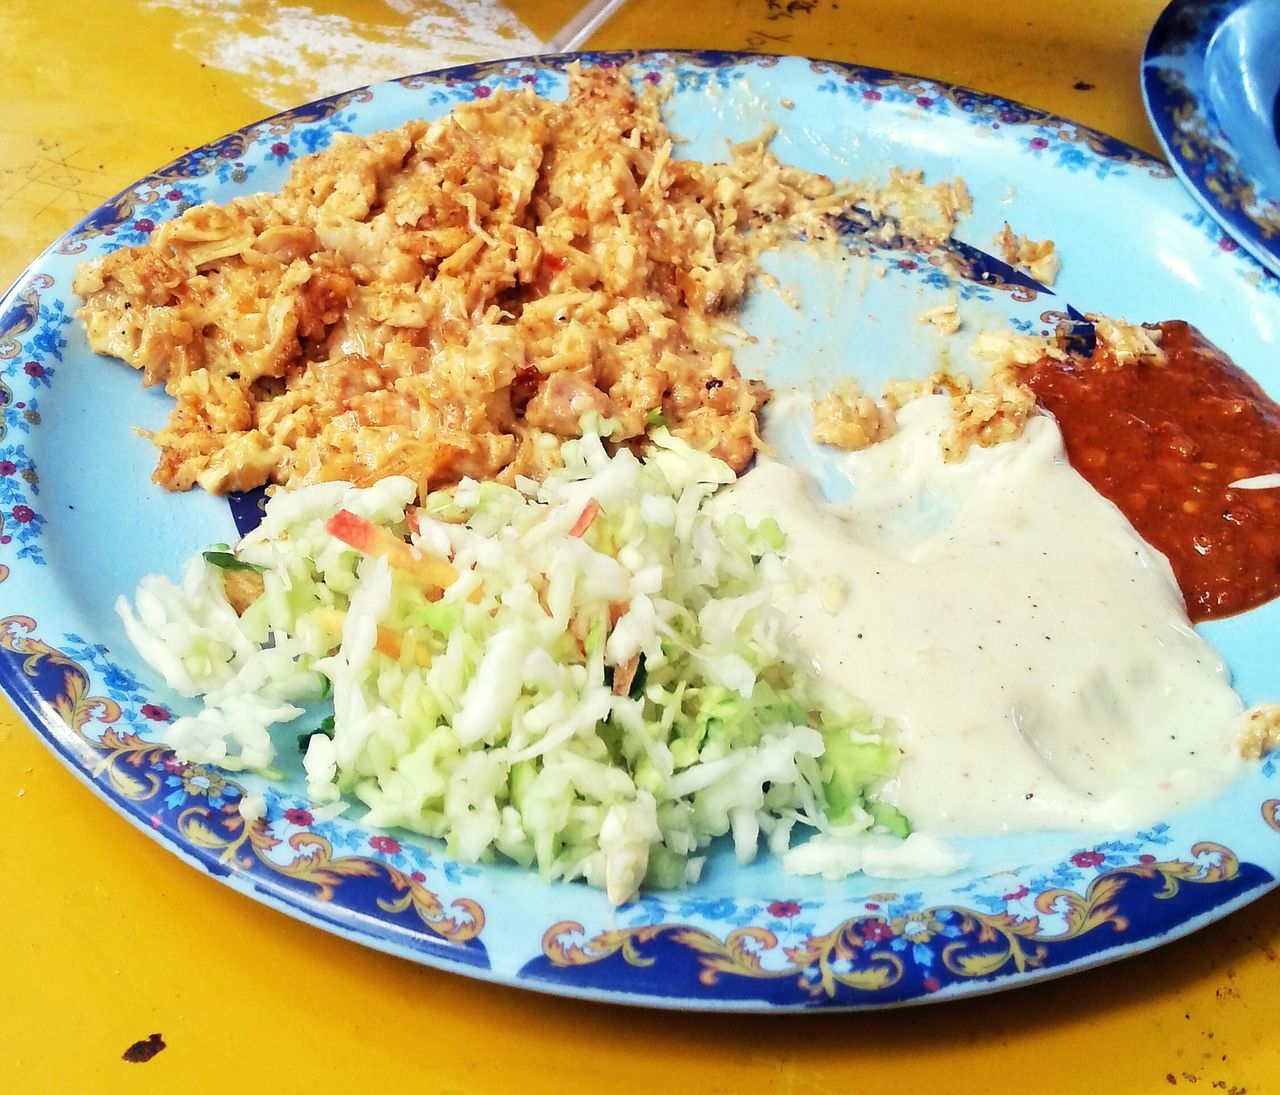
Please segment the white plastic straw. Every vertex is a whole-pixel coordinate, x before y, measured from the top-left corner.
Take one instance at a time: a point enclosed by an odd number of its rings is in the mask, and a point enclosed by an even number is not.
[[[622,7],[626,0],[592,0],[550,38],[544,44],[544,51],[548,53],[562,53],[576,51]]]

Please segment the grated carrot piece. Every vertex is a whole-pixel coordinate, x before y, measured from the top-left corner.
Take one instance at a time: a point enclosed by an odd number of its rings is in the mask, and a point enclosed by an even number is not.
[[[379,625],[376,634],[375,649],[392,660],[399,661],[403,653],[404,635],[395,629]],[[346,615],[338,609],[318,609],[311,613],[311,617],[319,628],[327,634],[337,637],[341,635]],[[424,667],[428,667],[432,661],[430,652],[426,647],[419,645],[414,648],[414,661]]]
[[[336,538],[364,554],[383,556],[392,568],[428,587],[442,589],[448,588],[458,577],[458,571],[445,559],[426,553],[406,543],[387,530],[343,508],[326,523],[326,530]]]
[[[598,501],[592,497],[587,503],[575,523],[569,531],[568,535],[577,538],[582,538],[596,518],[600,509]]]
[[[640,658],[639,654],[635,654],[625,662],[614,666],[612,689],[614,695],[625,696],[629,694],[639,666]]]

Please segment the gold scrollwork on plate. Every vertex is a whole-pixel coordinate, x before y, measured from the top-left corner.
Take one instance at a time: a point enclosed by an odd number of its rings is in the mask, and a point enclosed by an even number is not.
[[[1268,799],[1262,805],[1261,810],[1262,816],[1266,824],[1275,831],[1280,832],[1280,799]]]
[[[476,901],[466,898],[455,899],[449,906],[457,915],[448,916],[439,898],[402,871],[388,865],[386,869],[393,887],[398,891],[403,891],[403,896],[395,900],[378,899],[378,906],[388,913],[399,914],[411,907],[420,919],[436,933],[453,942],[462,943],[478,937],[485,926],[485,915],[482,908]]]
[[[1036,896],[1034,906],[1041,916],[1060,916],[1066,924],[1061,932],[1042,932],[1040,915],[1021,919],[1006,914],[981,914],[961,907],[951,910],[960,915],[963,938],[944,947],[942,957],[947,968],[963,978],[987,976],[1010,964],[1020,973],[1043,966],[1053,944],[1074,940],[1108,925],[1117,933],[1127,930],[1129,921],[1116,902],[1130,877],[1162,879],[1164,884],[1154,896],[1161,901],[1175,897],[1183,883],[1212,884],[1237,877],[1240,862],[1233,852],[1221,845],[1201,841],[1191,848],[1192,860],[1144,863],[1116,868],[1093,879],[1083,895],[1061,887],[1045,891]],[[974,943],[981,945],[998,944],[994,949],[972,950]]]
[[[1170,141],[1186,164],[1199,170],[1204,188],[1209,192],[1218,208],[1227,213],[1237,212],[1251,222],[1264,239],[1271,240],[1280,237],[1280,208],[1275,201],[1265,201],[1259,197],[1256,186],[1239,164],[1232,149],[1215,135],[1181,74],[1173,71],[1163,70],[1157,74],[1166,94],[1175,104],[1168,114],[1171,125]]]
[[[0,361],[8,361],[19,355],[22,349],[19,337],[32,329],[39,318],[40,293],[53,285],[53,278],[46,274],[39,274],[15,291],[6,309],[0,316]]]
[[[1163,881],[1154,898],[1171,900],[1184,884],[1212,884],[1237,878],[1240,865],[1236,854],[1220,844],[1201,842],[1191,847],[1191,859],[1132,864],[1115,868],[1093,878],[1083,894],[1060,887],[1043,891],[1033,900],[1037,915],[1022,918],[1007,912],[987,913],[960,906],[940,906],[896,916],[860,916],[847,919],[828,932],[807,936],[795,946],[781,946],[777,934],[758,925],[734,928],[722,938],[709,929],[685,924],[652,924],[605,931],[586,939],[582,924],[562,920],[543,933],[543,955],[558,967],[585,966],[617,955],[630,965],[644,968],[657,961],[643,947],[661,936],[700,955],[699,981],[710,986],[724,975],[761,979],[793,978],[809,996],[835,998],[839,985],[866,992],[890,988],[903,978],[906,966],[900,952],[913,945],[931,946],[948,972],[961,981],[987,977],[1011,966],[1018,974],[1045,967],[1055,944],[1079,939],[1106,926],[1120,934],[1130,926],[1118,899],[1132,877]],[[767,966],[762,959],[777,952],[786,959],[784,966]],[[1060,931],[1045,928],[1046,918],[1062,922]]]
[[[72,658],[34,636],[37,622],[26,616],[12,616],[0,621],[0,648],[22,656],[21,672],[31,679],[51,668],[62,670],[61,689],[48,701],[60,720],[94,753],[89,773],[96,779],[105,779],[121,798],[136,802],[152,798],[163,783],[152,769],[170,752],[163,746],[143,739],[140,735],[114,726],[122,714],[119,704],[110,697],[90,694],[90,677]],[[107,726],[100,738],[92,737],[84,730],[93,721]]]
[[[580,944],[566,940],[583,935],[583,925],[570,921],[556,923],[543,936],[543,954],[560,967],[588,965],[619,953],[630,966],[651,966],[656,960],[642,953],[640,947],[662,935],[702,956],[699,982],[711,987],[724,975],[764,979],[796,978],[811,995],[835,995],[837,984],[866,991],[889,987],[902,977],[903,961],[891,952],[880,952],[869,957],[864,954],[864,942],[855,930],[857,922],[850,920],[825,935],[808,937],[800,946],[780,948],[788,964],[777,968],[765,967],[761,957],[779,949],[778,935],[762,927],[748,926],[732,930],[722,939],[708,930],[688,925],[650,925],[606,931]],[[817,977],[811,980],[804,973],[815,969]],[[861,959],[867,962],[861,969],[856,963]]]
[[[216,810],[200,805],[190,807],[177,816],[178,831],[192,844],[218,854],[218,862],[232,870],[251,870],[257,863],[283,877],[315,887],[315,897],[321,901],[332,901],[338,886],[348,879],[385,877],[399,898],[377,898],[377,906],[389,914],[399,914],[411,909],[426,927],[449,942],[464,943],[478,937],[486,924],[483,909],[477,902],[466,898],[455,899],[448,908],[454,913],[448,916],[440,897],[394,865],[358,855],[334,855],[331,843],[318,834],[302,830],[281,841],[263,820],[246,823],[235,802]],[[281,848],[289,848],[296,854],[283,860],[278,856]]]

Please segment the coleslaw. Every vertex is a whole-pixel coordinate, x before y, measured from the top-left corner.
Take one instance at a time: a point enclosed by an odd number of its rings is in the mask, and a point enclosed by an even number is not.
[[[729,466],[655,427],[643,456],[606,446],[610,423],[598,420],[559,450],[563,468],[540,483],[518,478],[513,486],[467,480],[414,504],[417,485],[400,476],[365,487],[327,482],[273,496],[260,526],[233,548],[219,546],[192,559],[179,582],[154,574],[117,606],[132,642],[171,687],[201,705],[169,726],[166,738],[182,759],[271,773],[283,750],[300,741],[308,796],[331,813],[360,801],[371,825],[404,828],[443,839],[450,854],[468,861],[505,857],[553,879],[584,879],[621,904],[643,885],[667,889],[698,880],[710,841],[728,835],[741,864],[754,859],[761,844],[784,856],[801,833],[831,837],[822,863],[829,873],[832,851],[859,837],[907,836],[907,819],[875,794],[898,760],[887,726],[855,698],[818,676],[792,646],[785,604],[795,584],[776,522],[716,517],[705,504],[718,487],[735,479]]]

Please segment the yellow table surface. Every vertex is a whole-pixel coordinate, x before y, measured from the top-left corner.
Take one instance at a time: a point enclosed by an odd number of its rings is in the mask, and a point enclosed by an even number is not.
[[[418,1090],[424,1092],[871,1092],[1128,1091],[1280,1091],[1280,1029],[1271,1012],[1280,948],[1279,893],[1201,932],[1139,959],[993,997],[893,1012],[784,1018],[691,1016],[567,1001],[488,985],[413,965],[326,935],[240,896],[181,863],[91,795],[4,704],[0,722],[0,1088],[6,1092]],[[0,19],[0,283],[10,283],[44,246],[107,196],[181,151],[320,92],[482,54],[531,52],[575,12],[574,0],[519,0],[500,10],[494,0],[379,0],[276,3],[271,0],[7,0]],[[957,81],[1060,112],[1154,151],[1136,80],[1142,43],[1164,0],[1024,0],[1016,5],[947,0],[634,0],[589,43],[594,46],[751,48],[832,57]],[[123,1062],[125,1047],[157,1031],[168,1047],[144,1065]]]

